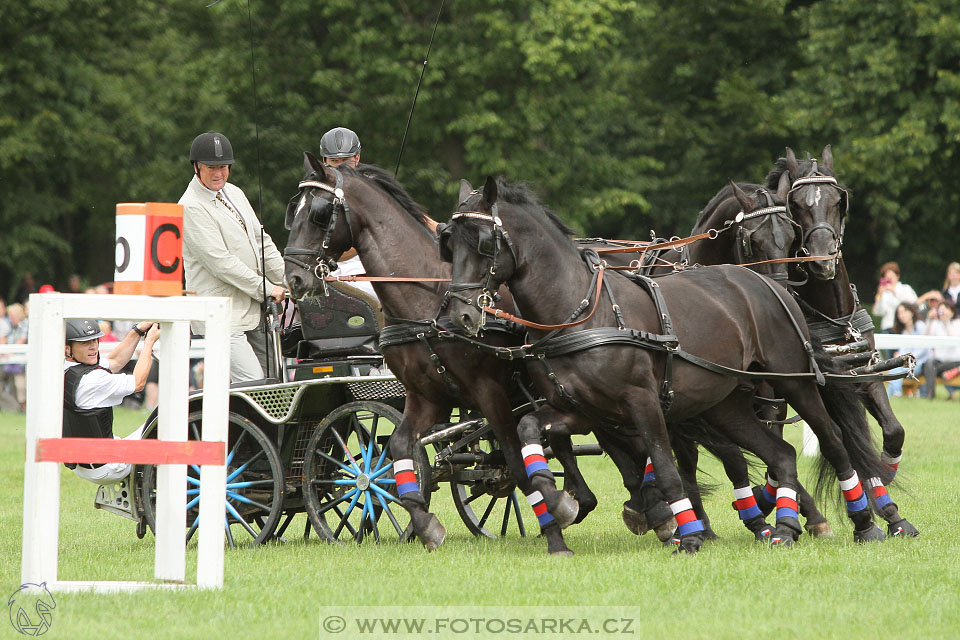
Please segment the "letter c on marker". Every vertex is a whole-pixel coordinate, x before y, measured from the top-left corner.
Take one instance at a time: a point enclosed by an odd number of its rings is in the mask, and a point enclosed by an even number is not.
[[[168,274],[173,273],[177,270],[180,259],[178,256],[169,267],[159,262],[158,253],[158,246],[160,237],[162,233],[169,232],[173,233],[177,239],[181,238],[180,231],[176,225],[170,223],[166,223],[158,226],[153,235],[151,245],[151,259],[154,266],[159,272]]]

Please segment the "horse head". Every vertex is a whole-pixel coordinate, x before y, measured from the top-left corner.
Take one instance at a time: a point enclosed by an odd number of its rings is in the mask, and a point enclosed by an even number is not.
[[[449,314],[451,320],[469,335],[477,335],[483,324],[484,307],[493,307],[497,288],[512,276],[517,266],[517,257],[509,236],[503,228],[499,215],[497,181],[489,175],[482,190],[475,190],[467,180],[461,180],[458,208],[447,225],[438,230],[441,256],[453,264]]]
[[[798,162],[792,149],[787,147],[785,157],[777,160],[777,166],[767,177],[769,187],[774,180],[778,183],[784,172],[790,177],[791,185],[786,202],[789,214],[800,226],[802,230],[800,253],[804,255],[826,256],[824,260],[812,261],[808,267],[815,278],[822,280],[832,280],[836,275],[837,262],[840,258],[846,214],[849,207],[849,196],[847,190],[837,182],[834,172],[831,147],[827,144],[822,151],[820,163],[814,158]]]
[[[343,190],[343,176],[337,169],[324,165],[309,151],[304,153],[305,176],[298,185],[298,192],[288,203],[285,219],[285,226],[290,232],[284,253],[286,280],[295,299],[301,299],[325,289],[324,277],[337,268],[336,260],[353,245],[353,233],[350,220],[350,213]]]
[[[800,235],[798,231],[799,225],[789,216],[785,204],[791,185],[789,175],[783,174],[778,184],[776,193],[772,194],[765,188],[755,185],[739,185],[731,180],[729,185],[740,210],[732,220],[735,231],[733,246],[734,257],[737,264],[749,265],[757,271],[779,281],[785,281],[789,275],[786,262],[762,264],[769,261],[787,258],[795,253],[795,245],[799,245]]]

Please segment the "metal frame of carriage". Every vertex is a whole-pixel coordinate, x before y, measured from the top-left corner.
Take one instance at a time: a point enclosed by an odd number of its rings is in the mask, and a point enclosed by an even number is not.
[[[401,383],[389,372],[379,373],[384,360],[375,347],[382,321],[376,301],[364,292],[340,283],[331,283],[330,296],[299,306],[303,325],[286,328],[278,341],[275,360],[282,362],[280,343],[284,355],[297,357],[293,382],[264,381],[232,386],[230,393],[225,533],[230,546],[255,545],[283,537],[296,514],[307,513],[306,538],[312,528],[323,541],[410,539],[407,513],[398,503],[387,442],[402,414],[405,392]],[[519,493],[490,426],[482,416],[463,413],[454,421],[435,425],[421,438],[413,458],[426,501],[444,483],[449,483],[455,508],[469,531],[477,536],[498,537],[513,531],[526,535]],[[156,525],[152,496],[156,488],[156,468],[137,465],[127,479],[98,488],[94,506],[135,521],[139,538]],[[187,540],[196,532],[200,467],[188,467]],[[203,427],[199,412],[202,390],[189,396],[189,438],[198,440]],[[155,437],[158,415],[156,410],[148,417],[143,438]],[[597,445],[578,445],[575,453],[594,455],[601,453]],[[525,404],[515,409],[520,414],[530,408]]]

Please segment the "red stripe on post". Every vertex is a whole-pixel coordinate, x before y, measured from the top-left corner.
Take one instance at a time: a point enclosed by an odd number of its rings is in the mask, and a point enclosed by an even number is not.
[[[225,465],[226,444],[222,442],[192,441],[122,440],[102,438],[61,438],[57,439],[38,439],[35,461],[99,464],[117,462],[121,463],[162,465],[167,464]]]

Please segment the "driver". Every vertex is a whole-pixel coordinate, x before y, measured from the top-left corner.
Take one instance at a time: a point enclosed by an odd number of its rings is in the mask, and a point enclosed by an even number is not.
[[[344,127],[336,127],[326,132],[320,139],[320,154],[325,164],[336,167],[342,165],[354,168],[359,164],[360,158],[361,143],[356,133]]]
[[[110,353],[109,359],[99,354],[99,340],[104,334],[96,320],[73,319],[66,321],[64,383],[63,437],[116,438],[113,432],[113,407],[119,405],[125,397],[144,388],[150,368],[153,347],[160,334],[159,326],[151,322],[142,322],[135,325]],[[98,484],[111,484],[128,476],[133,465],[124,463],[89,464],[85,463],[65,463],[79,477]],[[142,336],[145,340],[132,374],[118,373],[130,360]],[[142,426],[124,439],[140,439]]]

